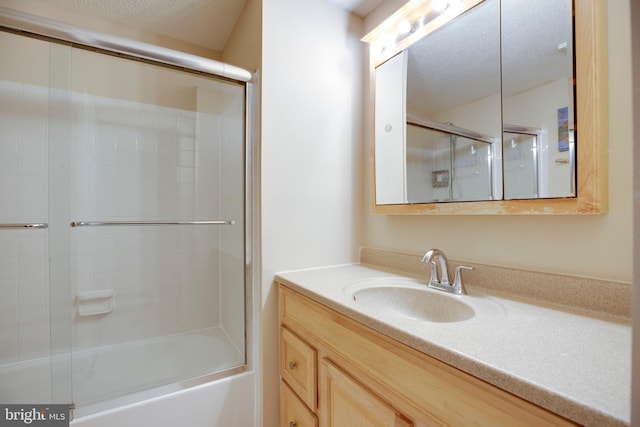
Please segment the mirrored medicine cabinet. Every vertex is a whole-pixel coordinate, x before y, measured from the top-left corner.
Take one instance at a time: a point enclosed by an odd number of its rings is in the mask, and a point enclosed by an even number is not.
[[[513,0],[412,0],[362,39],[370,44],[373,116],[371,169],[373,212],[387,214],[594,214],[607,212],[607,125],[606,2],[602,0],[539,0],[528,2]]]

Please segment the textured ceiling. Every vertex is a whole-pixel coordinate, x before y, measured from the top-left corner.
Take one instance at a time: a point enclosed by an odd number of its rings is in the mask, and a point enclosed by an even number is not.
[[[86,15],[134,28],[149,31],[217,51],[222,51],[244,7],[246,0],[41,0],[49,4]],[[383,0],[325,0],[360,16],[365,16]]]
[[[247,0],[42,0],[47,3],[66,9],[130,27],[149,31],[218,51],[223,49]]]
[[[374,9],[384,1],[382,0],[326,0],[329,2],[335,4],[344,9],[352,12],[361,17],[365,17]]]
[[[520,0],[505,0],[499,5],[497,0],[487,0],[467,13],[422,39],[410,47],[409,52],[407,103],[411,110],[434,114],[498,93],[501,87],[504,94],[512,95],[572,74],[571,1],[549,0],[524,1]],[[566,51],[557,47],[564,42],[568,42]],[[502,82],[500,76],[501,65],[503,72]],[[503,36],[501,41],[500,36],[501,24]],[[501,23],[500,12],[503,18]],[[502,47],[502,59],[500,53]]]

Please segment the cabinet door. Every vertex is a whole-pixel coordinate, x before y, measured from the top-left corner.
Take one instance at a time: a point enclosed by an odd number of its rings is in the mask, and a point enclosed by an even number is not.
[[[412,427],[413,423],[394,410],[394,408],[364,387],[328,360],[323,358],[320,384],[321,408],[320,423],[322,427]]]

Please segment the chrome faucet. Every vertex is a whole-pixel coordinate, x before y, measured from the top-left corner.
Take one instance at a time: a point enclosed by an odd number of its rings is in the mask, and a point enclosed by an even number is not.
[[[435,285],[449,285],[448,272],[448,261],[445,254],[441,250],[437,249],[431,249],[425,253],[422,262],[427,263],[431,263],[431,275],[429,283],[430,286]],[[439,260],[441,273],[441,280],[438,279],[438,269],[435,261],[436,257]]]
[[[422,262],[430,263],[431,267],[431,275],[428,286],[439,290],[461,295],[466,293],[461,276],[461,269],[474,270],[474,267],[460,265],[456,267],[453,285],[449,283],[448,272],[448,261],[444,252],[438,249],[432,249],[427,251],[422,259]],[[438,273],[438,266],[435,260],[438,259],[440,267],[440,280]]]

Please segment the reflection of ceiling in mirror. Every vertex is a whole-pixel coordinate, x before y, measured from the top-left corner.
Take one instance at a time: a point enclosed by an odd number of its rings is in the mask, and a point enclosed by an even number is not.
[[[409,50],[407,84],[407,109],[411,112],[432,114],[474,101],[499,92],[500,88],[499,71],[499,9],[497,0],[487,0],[470,11],[413,44]],[[471,81],[475,84],[465,83]]]
[[[510,17],[502,22],[503,40],[502,44],[503,56],[503,92],[509,96],[573,74],[573,50],[571,21],[572,17],[572,0],[538,0],[532,1],[502,0],[502,15]],[[560,47],[566,42],[566,50]]]
[[[502,65],[504,71],[502,94],[511,95],[572,74],[571,0],[537,0],[533,1],[503,0],[501,7],[498,0],[486,0],[475,8],[411,46],[409,50],[407,104],[408,110],[432,114],[466,104],[499,92],[500,49],[500,6],[504,16],[508,16],[502,23],[503,38],[502,45],[503,52]],[[566,42],[566,50],[558,47]]]

